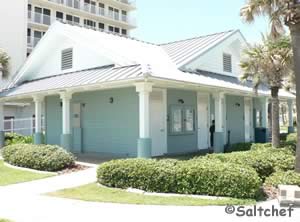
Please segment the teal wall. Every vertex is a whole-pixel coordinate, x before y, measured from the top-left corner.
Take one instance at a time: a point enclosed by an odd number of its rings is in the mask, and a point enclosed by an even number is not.
[[[138,95],[134,88],[126,88],[124,89],[120,89],[99,91],[74,94],[72,102],[84,104],[82,108],[81,118],[82,126],[82,137],[83,151],[86,152],[107,153],[111,153],[129,156],[137,156],[137,142],[139,135]],[[110,98],[113,98],[114,102],[110,104]]]
[[[197,126],[197,119],[196,117],[195,122],[195,131],[191,133],[187,134],[179,135],[172,135],[170,132],[170,121],[168,121],[168,153],[180,153],[197,151],[197,130],[196,132]],[[192,91],[177,90],[173,89],[168,89],[167,92],[167,96],[168,116],[170,120],[171,111],[171,107],[175,105],[178,106],[190,106],[194,108],[195,112],[195,116],[197,117],[197,97],[197,93]],[[181,105],[178,101],[179,99],[183,99],[185,103]]]
[[[81,103],[82,105],[81,109],[82,147],[83,152],[108,153],[129,156],[137,156],[137,142],[139,133],[138,95],[134,88],[125,88],[121,89],[88,92],[73,94],[72,103]],[[46,115],[47,131],[46,135],[47,143],[52,144],[60,144],[60,138],[62,131],[62,110],[59,97],[47,97],[46,102]],[[112,104],[109,102],[111,97],[115,100]]]
[[[226,142],[227,140],[227,133],[230,129],[231,133],[230,136],[230,140],[231,144],[239,143],[245,141],[245,135],[244,110],[244,97],[236,96],[226,96],[226,112],[227,116],[226,127],[227,128],[226,133]]]
[[[45,105],[46,113],[46,143],[49,144],[55,144],[60,145],[60,140],[62,132],[62,108],[60,104],[61,102],[59,96],[50,96],[45,98],[46,107]]]

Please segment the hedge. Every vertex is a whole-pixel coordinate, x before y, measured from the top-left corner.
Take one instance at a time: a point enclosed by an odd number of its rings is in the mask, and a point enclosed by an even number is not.
[[[276,172],[266,179],[264,185],[278,187],[278,185],[282,184],[283,185],[296,185],[300,186],[300,174],[295,172],[296,171],[290,171],[282,172],[284,171],[280,171]]]
[[[22,167],[44,171],[53,171],[53,172],[61,170],[70,167],[75,164],[75,159],[73,155],[61,148],[57,146],[51,145],[44,145],[22,144],[15,144],[17,145],[12,145],[4,147],[2,153],[5,162],[17,166]]]
[[[287,141],[288,142],[292,142],[296,144],[297,142],[297,133],[292,133],[288,135],[287,136],[286,142]]]
[[[242,151],[247,151],[251,149],[252,143],[236,143],[238,144],[233,144],[228,147],[225,151],[227,153]]]
[[[125,160],[116,160],[105,163],[99,166],[97,173],[98,182],[109,187],[124,188],[134,188],[152,192],[210,195],[219,196],[225,196],[239,198],[255,198],[261,184],[261,181],[254,169],[246,166],[241,166],[229,163],[224,163],[218,160],[213,161],[201,160],[178,161],[162,160],[127,159]]]
[[[19,143],[24,144],[32,144],[33,142],[33,137],[31,136],[25,136],[15,133],[5,133],[5,145],[8,146],[6,145],[21,144]]]
[[[281,170],[285,171],[294,169],[295,157],[291,151],[287,149],[281,149],[269,148],[268,145],[263,145],[261,146],[256,146],[252,151],[237,152],[226,154],[210,154],[203,157],[199,157],[195,159],[206,159],[211,161],[216,159],[225,163],[229,163],[238,164],[242,166],[249,166],[255,169],[259,176],[263,181],[269,176],[276,171]]]

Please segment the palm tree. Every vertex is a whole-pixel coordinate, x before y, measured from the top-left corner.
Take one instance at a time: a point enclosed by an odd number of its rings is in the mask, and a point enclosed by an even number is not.
[[[272,144],[275,148],[280,146],[280,138],[279,115],[279,97],[278,99],[279,90],[284,87],[285,80],[292,72],[292,52],[290,44],[290,39],[284,36],[275,40],[272,38],[263,38],[263,43],[251,46],[244,51],[244,56],[242,60],[240,65],[243,71],[243,75],[241,76],[241,80],[245,81],[250,79],[253,83],[253,88],[257,91],[260,85],[266,85],[271,89],[272,105]]]
[[[2,70],[2,74],[4,78],[8,76],[9,74],[9,61],[10,59],[6,52],[0,48],[0,69]]]
[[[278,37],[282,31],[284,33],[284,23],[288,26],[290,30],[292,39],[292,45],[294,57],[294,70],[296,82],[296,92],[297,114],[297,133],[298,131],[297,139],[296,162],[296,171],[300,173],[300,61],[300,37],[300,0],[247,0],[246,5],[242,8],[240,13],[243,20],[250,23],[254,21],[256,17],[262,16],[266,16],[269,18],[271,26],[271,33],[274,38]]]

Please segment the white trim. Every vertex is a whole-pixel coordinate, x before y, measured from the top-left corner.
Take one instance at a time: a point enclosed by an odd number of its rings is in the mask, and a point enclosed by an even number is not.
[[[218,93],[216,93],[214,94],[215,106],[215,132],[224,132],[224,113],[225,109],[224,104],[225,106],[224,93],[222,92]]]
[[[205,148],[209,148],[210,146],[210,136],[209,127],[211,123],[210,110],[210,94],[207,92],[197,92],[197,130],[198,150],[202,150],[204,148],[200,148],[200,140],[199,129],[199,97],[207,97],[207,127],[207,147]]]
[[[2,102],[0,102],[0,131],[4,131],[4,103]]]
[[[62,133],[65,134],[71,134],[70,116],[70,101],[72,97],[72,93],[68,92],[63,92],[59,94],[62,101]]]
[[[150,138],[150,92],[152,92],[152,88],[153,84],[151,83],[146,83],[142,82],[144,83],[136,83],[136,90],[139,94],[139,138]]]

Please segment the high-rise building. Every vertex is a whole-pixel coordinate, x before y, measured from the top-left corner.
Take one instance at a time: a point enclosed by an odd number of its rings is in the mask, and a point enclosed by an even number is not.
[[[26,58],[31,52],[45,33],[51,24],[57,20],[67,23],[76,24],[89,28],[103,30],[120,34],[121,35],[130,35],[130,31],[136,27],[136,23],[131,13],[136,10],[135,2],[131,0],[10,0],[4,2],[0,8],[0,47],[6,51],[11,58],[11,73],[14,74],[23,63]]]

